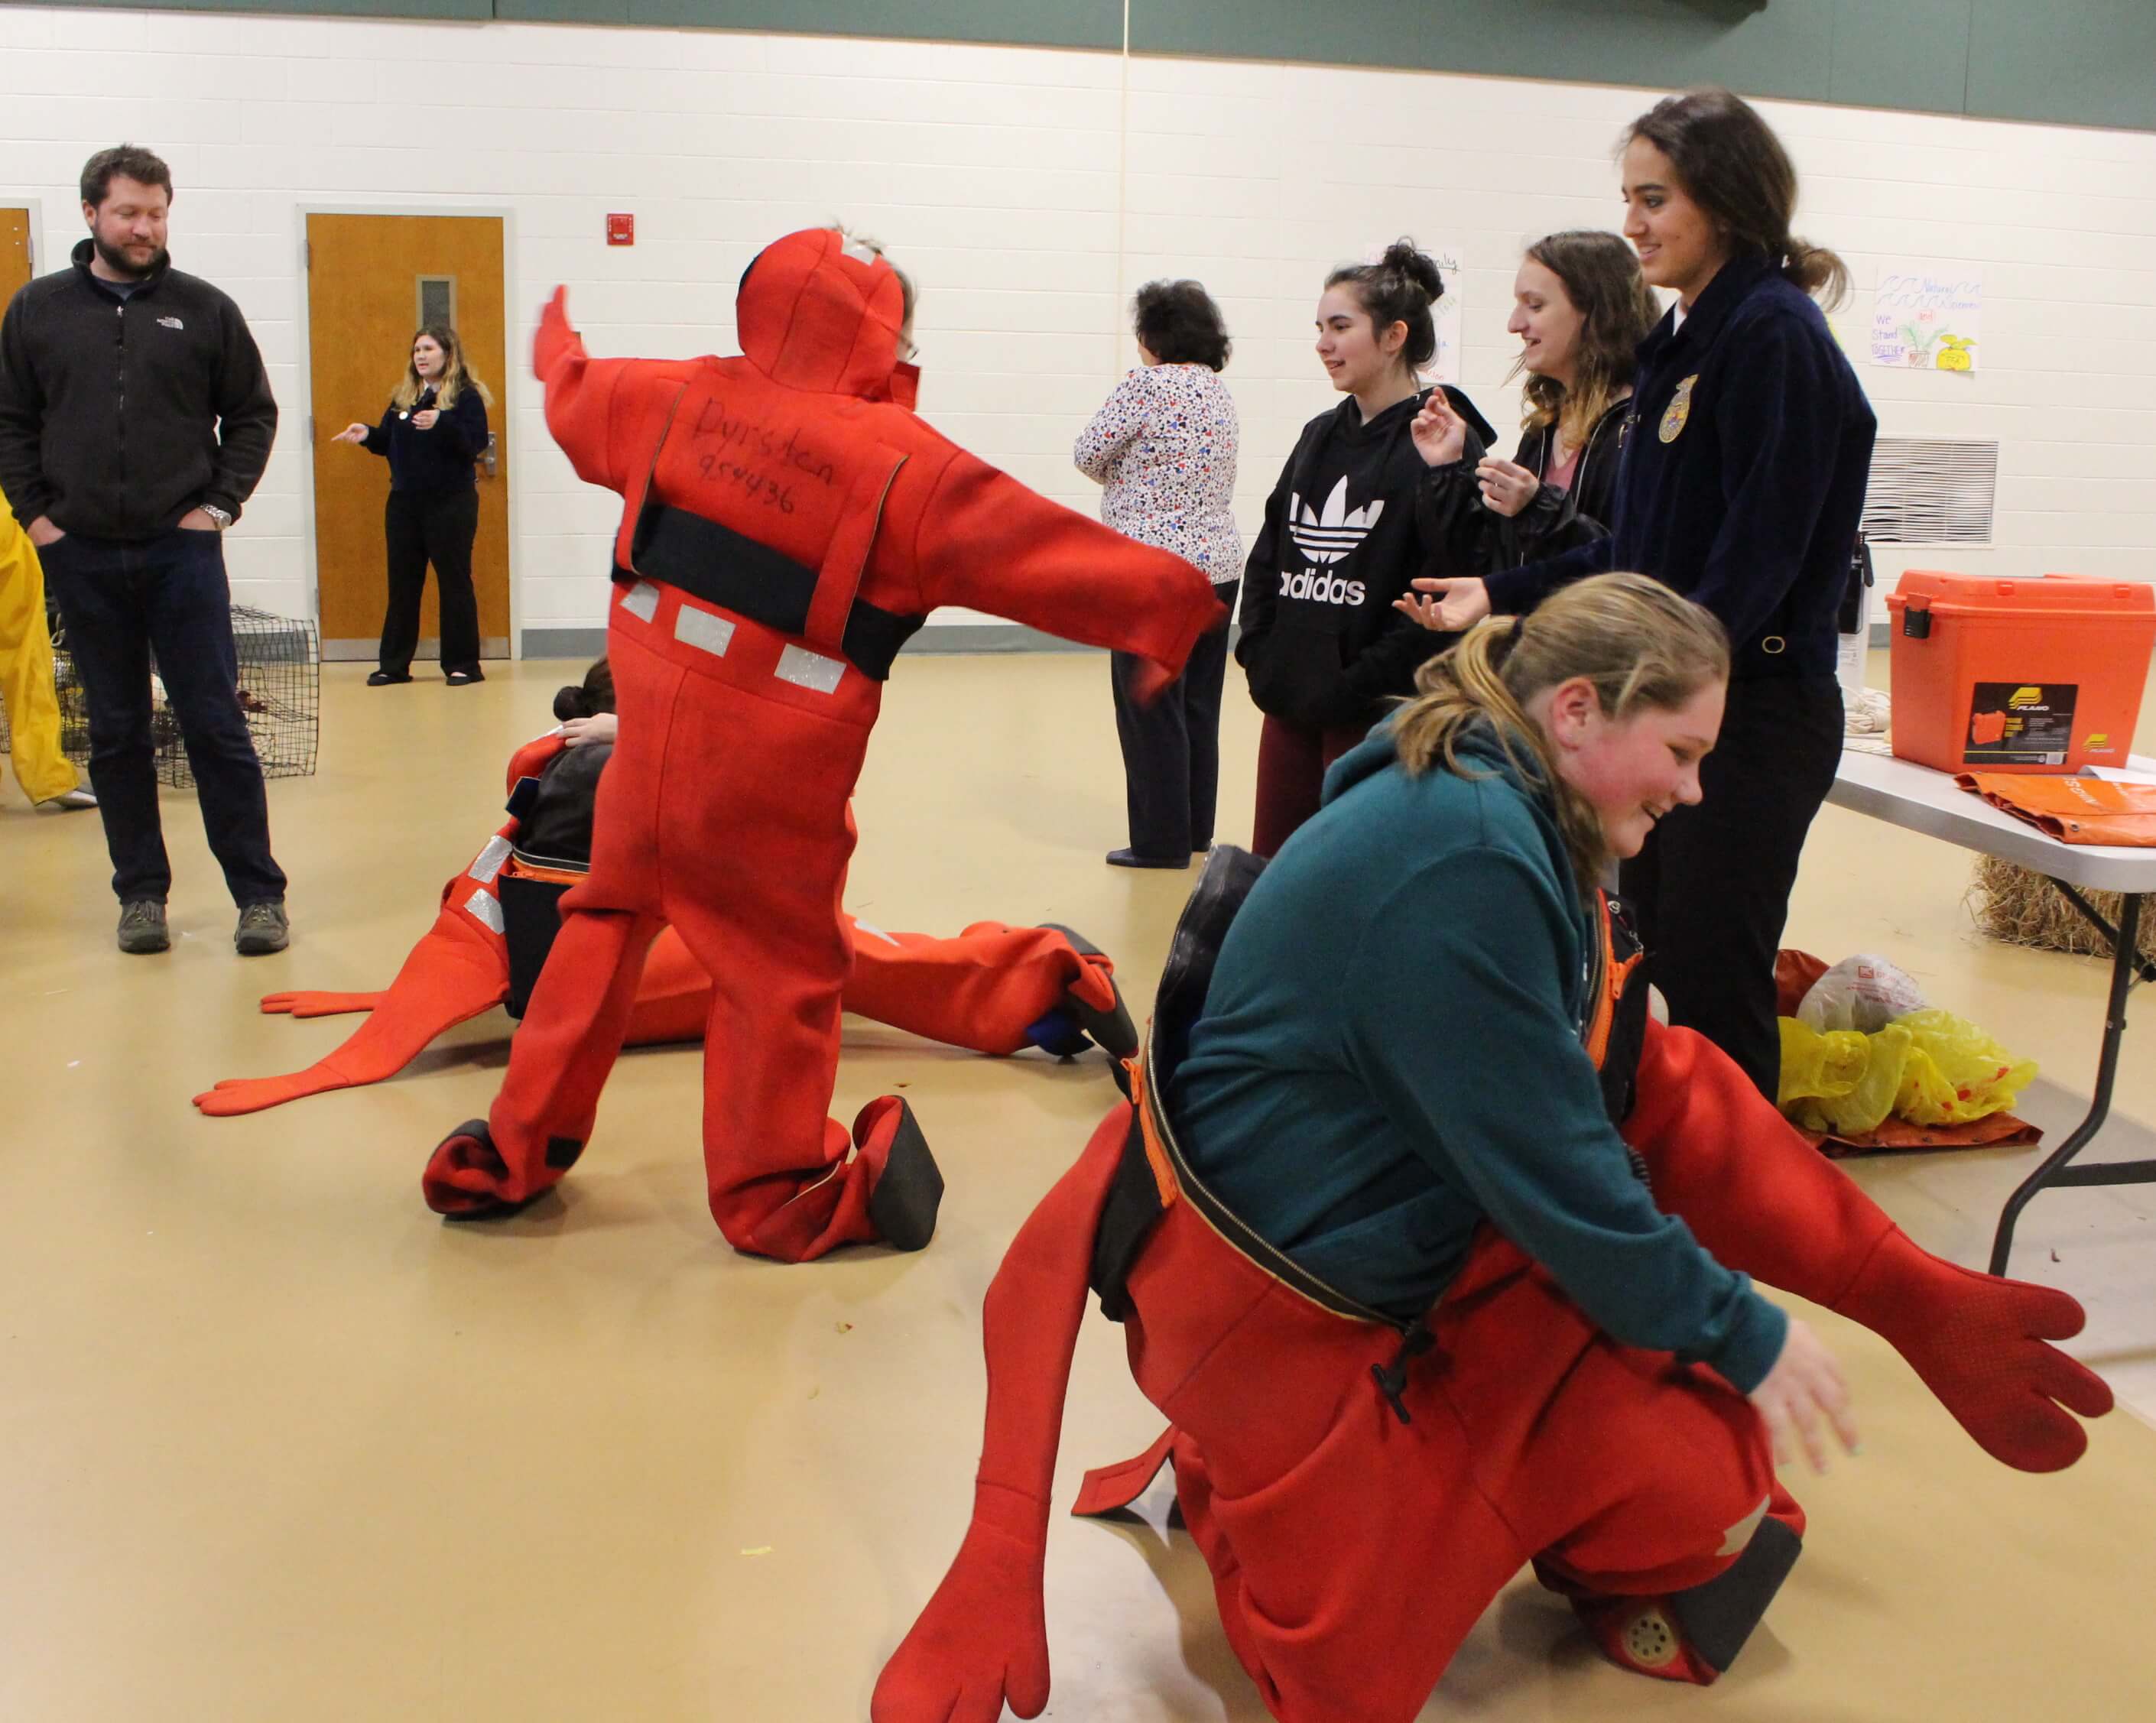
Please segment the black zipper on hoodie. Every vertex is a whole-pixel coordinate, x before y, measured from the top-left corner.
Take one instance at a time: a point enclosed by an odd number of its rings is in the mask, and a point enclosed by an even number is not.
[[[1635,418],[1630,395],[1608,407],[1592,427],[1568,490],[1573,513],[1585,515],[1609,532],[1617,492],[1617,479]],[[1517,461],[1532,471],[1538,484],[1546,484],[1556,438],[1554,425],[1537,428],[1526,433],[1515,456],[1532,454],[1532,459]],[[1528,538],[1522,541],[1511,563],[1517,567],[1548,554]],[[1604,450],[1609,473],[1604,495],[1597,499],[1591,479],[1599,479],[1604,474]],[[1588,507],[1589,499],[1594,498],[1600,507]]]
[[[117,407],[116,435],[116,464],[124,485],[127,471],[126,438],[126,300],[119,300],[114,305],[116,315],[115,323]]]

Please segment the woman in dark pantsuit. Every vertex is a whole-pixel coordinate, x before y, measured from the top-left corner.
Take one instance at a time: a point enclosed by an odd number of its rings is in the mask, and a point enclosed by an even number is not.
[[[354,423],[336,438],[389,459],[392,486],[385,512],[388,594],[377,669],[367,679],[371,687],[407,683],[418,638],[420,608],[428,566],[434,568],[440,598],[440,655],[446,683],[456,687],[481,681],[480,626],[470,567],[480,510],[474,464],[487,448],[489,392],[465,367],[457,335],[445,326],[429,326],[413,337],[409,365],[378,425]]]

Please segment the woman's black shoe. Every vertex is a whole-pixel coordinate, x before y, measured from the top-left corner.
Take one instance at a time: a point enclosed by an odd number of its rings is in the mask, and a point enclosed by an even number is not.
[[[408,684],[413,679],[409,673],[393,673],[379,669],[367,677],[367,686],[378,686]]]
[[[1144,857],[1129,848],[1109,852],[1106,858],[1107,864],[1113,866],[1139,869],[1180,870],[1188,869],[1191,857],[1173,858]]]
[[[454,687],[468,685],[485,680],[483,674],[476,669],[460,669],[446,673],[444,679],[447,685]]]

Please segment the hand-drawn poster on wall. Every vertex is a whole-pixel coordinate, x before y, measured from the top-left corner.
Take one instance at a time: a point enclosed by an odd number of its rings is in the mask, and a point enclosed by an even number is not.
[[[1463,292],[1463,276],[1457,254],[1445,249],[1434,249],[1430,254],[1439,267],[1445,290],[1433,310],[1437,349],[1430,371],[1435,382],[1457,385],[1460,380]]]
[[[1978,370],[1981,356],[1982,277],[1975,269],[1958,265],[1891,263],[1881,271],[1873,300],[1870,357],[1876,365],[1965,373]]]

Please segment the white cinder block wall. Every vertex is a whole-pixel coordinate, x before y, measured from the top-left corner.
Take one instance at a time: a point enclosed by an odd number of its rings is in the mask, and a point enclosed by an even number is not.
[[[1649,96],[1635,90],[1310,66],[1141,59],[1106,54],[661,30],[0,8],[0,201],[32,199],[41,214],[39,269],[55,267],[81,233],[74,180],[86,155],[122,137],[159,148],[178,180],[174,254],[234,293],[252,320],[287,416],[268,475],[228,549],[238,597],[276,612],[310,615],[301,207],[509,208],[519,358],[544,293],[562,281],[594,351],[673,356],[732,349],[731,293],[753,250],[781,231],[839,216],[885,239],[922,285],[923,412],[947,433],[1047,493],[1090,511],[1094,492],[1067,464],[1070,440],[1133,355],[1123,321],[1129,291],[1154,274],[1195,274],[1223,300],[1238,346],[1229,374],[1243,415],[1241,511],[1247,531],[1300,423],[1332,403],[1307,347],[1312,307],[1327,269],[1403,230],[1462,259],[1463,382],[1501,428],[1512,423],[1508,285],[1522,243],[1556,227],[1618,223],[1613,139]],[[1838,320],[1861,351],[1874,278],[1889,257],[1977,264],[1985,287],[1981,370],[1972,377],[1859,367],[1889,434],[1996,437],[2004,446],[1995,546],[1893,557],[2009,574],[2053,569],[2156,578],[2156,136],[1768,103],[1804,177],[1802,230],[1849,259],[1861,290]],[[518,457],[512,505],[517,630],[600,626],[613,500],[580,485],[544,433],[535,384],[520,373],[506,386]],[[603,216],[634,212],[638,244],[609,249]]]

